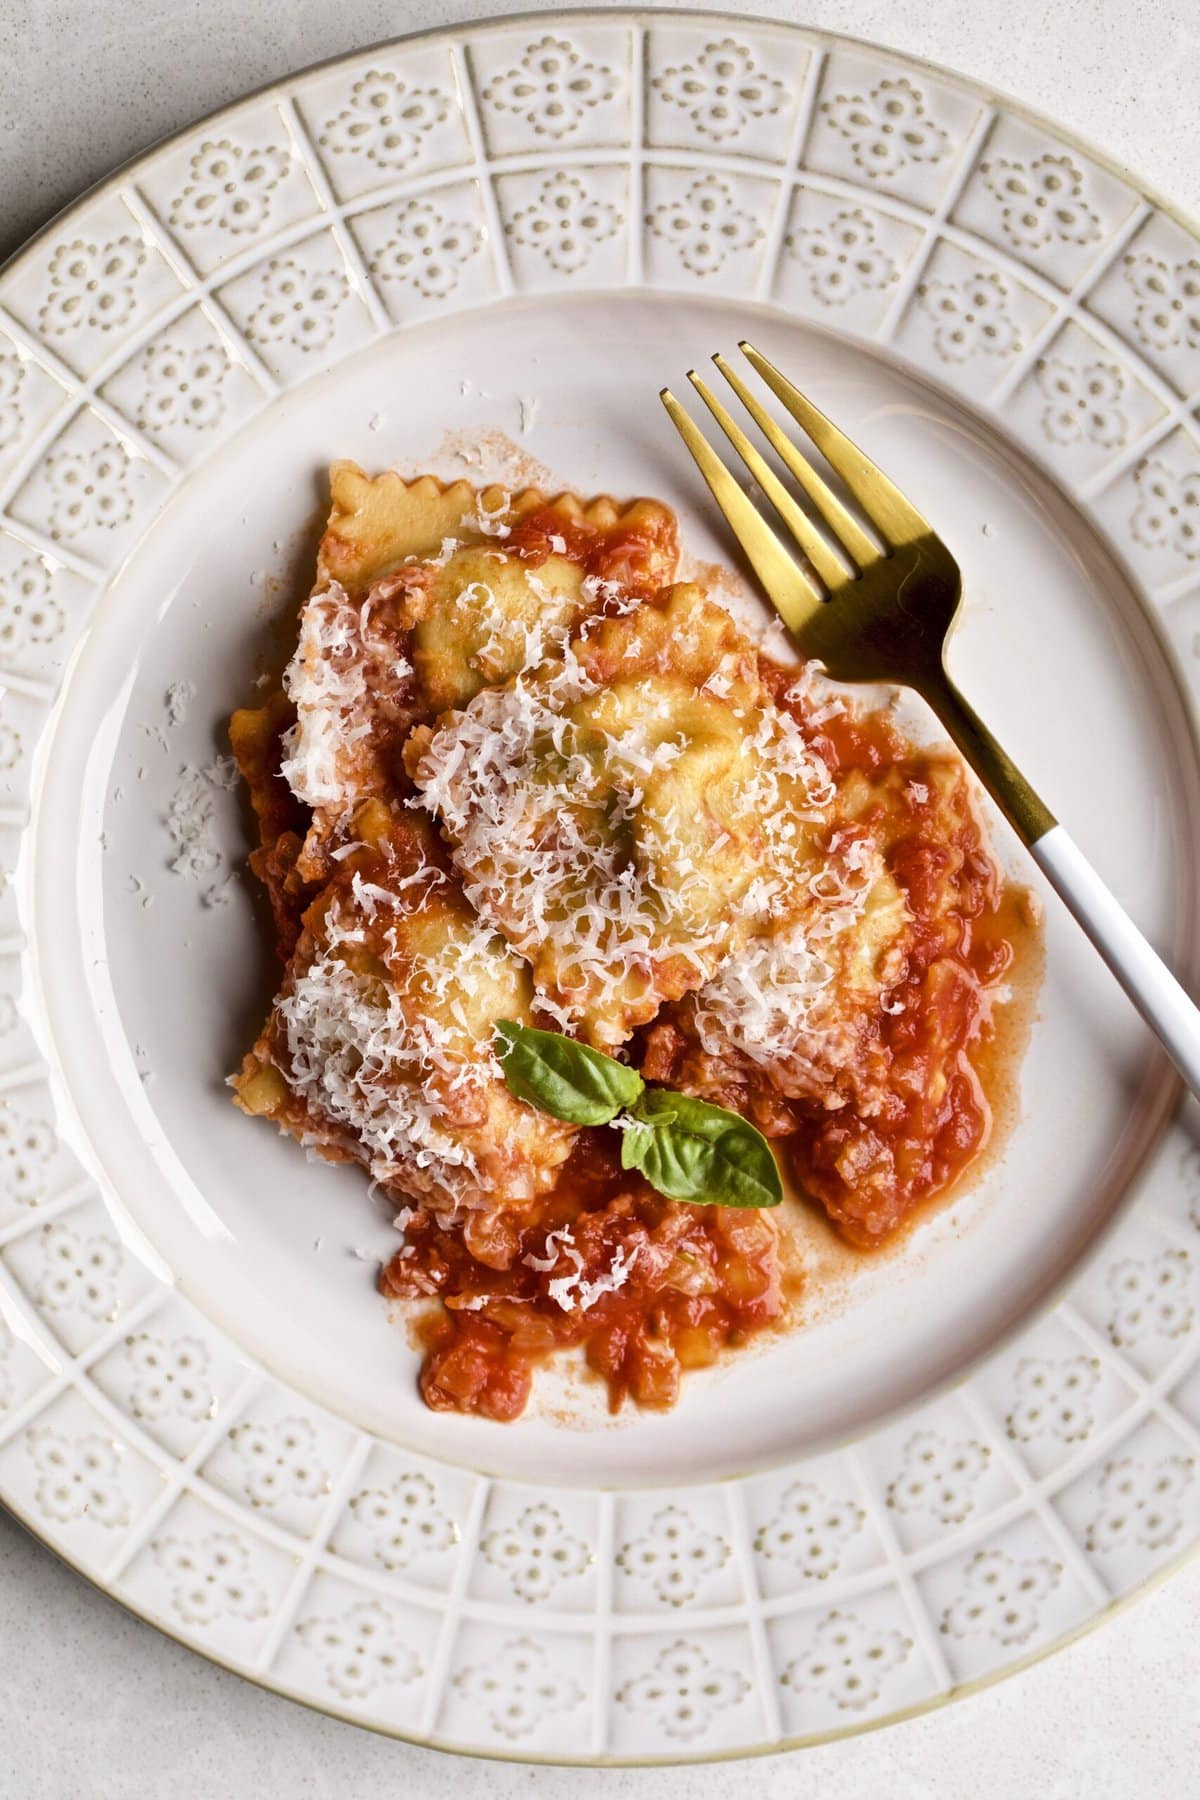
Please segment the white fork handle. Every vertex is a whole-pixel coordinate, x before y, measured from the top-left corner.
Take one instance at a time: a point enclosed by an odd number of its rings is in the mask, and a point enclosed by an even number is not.
[[[1070,911],[1074,914],[1124,989],[1161,1042],[1193,1094],[1200,1096],[1200,1010],[1130,919],[1063,827],[1057,824],[1030,845],[1031,853]]]

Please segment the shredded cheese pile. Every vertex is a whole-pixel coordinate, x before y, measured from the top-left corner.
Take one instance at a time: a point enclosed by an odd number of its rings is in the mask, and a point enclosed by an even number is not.
[[[693,1018],[702,1047],[711,1056],[725,1056],[732,1050],[774,1074],[781,1084],[793,1089],[814,1079],[844,1018],[845,953],[862,920],[865,905],[882,863],[877,849],[864,839],[854,839],[807,880],[812,904],[780,928],[754,937],[726,960],[714,976],[695,996]]]
[[[533,964],[539,1004],[567,1029],[583,1029],[602,1042],[618,1042],[657,1009],[656,971],[668,958],[684,969],[677,991],[697,986],[713,974],[738,937],[785,912],[811,867],[802,825],[820,820],[834,793],[828,773],[790,716],[761,696],[755,705],[733,708],[719,695],[719,669],[697,694],[668,681],[626,693],[614,717],[605,715],[609,689],[589,673],[574,646],[561,646],[557,660],[521,674],[502,688],[487,689],[432,735],[413,767],[422,805],[445,827],[470,903]],[[706,816],[707,730],[716,712],[728,738],[717,751],[723,804],[731,814],[733,835]]]
[[[347,752],[370,733],[363,632],[363,608],[353,604],[340,584],[335,582],[311,598],[303,613],[298,646],[284,674],[284,690],[297,709],[297,721],[284,736],[285,757],[280,770],[298,800],[314,808],[352,804],[354,796]]]
[[[477,921],[459,933],[444,936],[435,953],[405,952],[402,981],[394,922],[381,932],[391,965],[385,975],[354,968],[352,946],[361,945],[382,909],[419,905],[447,883],[441,871],[425,866],[388,888],[353,877],[354,911],[335,905],[325,917],[326,940],[320,952],[278,1000],[276,1011],[286,1043],[289,1083],[311,1111],[350,1131],[363,1149],[373,1179],[423,1193],[445,1205],[478,1204],[479,1162],[454,1121],[481,1109],[487,1091],[503,1079],[489,1040],[478,1040],[465,1013],[463,999],[510,972],[516,962],[508,946]]]
[[[308,1108],[356,1141],[374,1179],[451,1213],[495,1202],[489,1133],[500,1126],[493,1091],[504,1086],[479,997],[532,973],[534,1004],[564,1031],[615,1049],[666,1002],[687,996],[700,1047],[711,1057],[742,1056],[782,1081],[800,1080],[831,1054],[849,951],[880,863],[877,849],[828,837],[834,781],[791,714],[775,704],[758,674],[753,649],[720,608],[683,588],[648,603],[593,575],[575,587],[525,565],[512,585],[507,496],[464,522],[474,545],[446,537],[436,555],[406,559],[358,600],[333,580],[310,597],[283,684],[298,716],[285,737],[281,774],[315,820],[334,865],[362,848],[347,827],[371,762],[374,721],[415,674],[409,661],[458,655],[485,685],[464,707],[410,737],[405,759],[422,807],[450,843],[454,875],[427,864],[406,877],[353,875],[349,893],[325,913],[318,953],[290,982],[276,1005],[291,1086]],[[592,1284],[567,1230],[546,1241],[551,1297],[565,1310],[586,1308],[626,1280],[632,1257]],[[428,955],[415,954],[403,917],[442,904],[449,885],[459,911]],[[451,633],[422,640],[431,583],[440,579]],[[794,690],[836,712],[842,702],[809,691],[812,675],[801,671]]]
[[[569,1265],[565,1273],[557,1276],[547,1284],[547,1295],[563,1312],[588,1311],[605,1295],[618,1291],[626,1282],[641,1249],[641,1245],[617,1246],[606,1271],[591,1280],[584,1278],[585,1261],[574,1241],[570,1226],[565,1225],[547,1234],[541,1257],[528,1252],[523,1259],[526,1265],[542,1273],[547,1273],[559,1267],[564,1256]]]

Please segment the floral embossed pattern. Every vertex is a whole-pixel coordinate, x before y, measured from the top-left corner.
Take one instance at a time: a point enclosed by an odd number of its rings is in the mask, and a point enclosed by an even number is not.
[[[269,218],[272,193],[288,172],[289,157],[277,146],[252,151],[225,138],[203,143],[190,159],[189,179],[170,208],[169,223],[188,232],[207,226],[236,236],[258,231]]]
[[[1129,430],[1128,414],[1122,404],[1126,389],[1126,377],[1118,364],[1098,359],[1082,366],[1052,357],[1038,361],[1036,377],[1047,400],[1041,421],[1045,434],[1053,443],[1070,446],[1084,439],[1105,449],[1115,449],[1126,441]]]
[[[583,1573],[591,1561],[591,1552],[585,1543],[566,1528],[558,1511],[547,1503],[524,1508],[516,1521],[486,1533],[480,1546],[489,1562],[504,1573],[514,1593],[528,1603],[547,1599],[562,1581]]]
[[[49,520],[53,537],[71,539],[97,529],[117,529],[132,517],[133,499],[129,483],[130,459],[124,447],[114,441],[85,450],[57,450],[48,456],[44,467],[51,496]]]
[[[151,431],[178,424],[196,432],[208,431],[219,423],[225,410],[224,387],[231,369],[228,354],[218,345],[199,347],[178,346],[163,340],[144,351],[141,364],[144,386],[136,417],[140,428]]]
[[[117,1304],[117,1281],[123,1262],[123,1252],[108,1235],[83,1235],[61,1220],[44,1226],[41,1238],[41,1272],[33,1290],[36,1303],[50,1313],[77,1311],[95,1322],[114,1317]]]
[[[350,1501],[350,1513],[369,1535],[375,1559],[387,1570],[403,1569],[422,1555],[445,1553],[455,1544],[458,1535],[454,1523],[440,1505],[435,1485],[426,1474],[413,1471],[385,1488],[377,1487],[362,1490]]]
[[[475,224],[454,215],[437,203],[416,200],[405,203],[395,214],[391,230],[384,243],[373,254],[370,261],[371,274],[382,281],[406,284],[427,300],[445,298],[458,284],[463,266],[480,252],[484,234]]]
[[[753,1546],[759,1554],[794,1566],[805,1579],[825,1580],[840,1567],[844,1547],[861,1532],[866,1519],[863,1510],[855,1501],[828,1498],[814,1483],[801,1481],[790,1484],[783,1494],[773,1515],[756,1533]]]
[[[708,43],[692,60],[668,67],[653,78],[653,87],[669,105],[682,110],[701,137],[719,145],[738,138],[751,121],[779,113],[787,103],[787,88],[761,66],[753,50],[747,45],[729,37]]]
[[[19,661],[30,652],[39,650],[56,642],[63,632],[65,617],[62,607],[54,596],[51,572],[44,560],[30,554],[21,557],[0,571],[0,659]],[[5,1114],[0,1111],[0,1142],[8,1156],[10,1139]],[[16,1178],[13,1191],[22,1199],[28,1193],[28,1181]],[[38,1151],[35,1160],[44,1163],[45,1155]]]
[[[834,1610],[819,1621],[807,1653],[788,1662],[781,1677],[783,1684],[796,1691],[815,1694],[832,1703],[840,1711],[861,1712],[878,1701],[886,1678],[911,1654],[912,1640],[897,1630],[866,1625],[857,1616]]]
[[[100,243],[77,239],[58,247],[51,258],[48,273],[48,293],[39,313],[41,329],[52,337],[64,337],[85,327],[107,333],[128,323],[135,305],[135,284],[148,255],[142,241],[129,235]]]
[[[38,1475],[35,1498],[45,1516],[63,1525],[87,1520],[110,1531],[130,1523],[130,1505],[121,1483],[119,1452],[112,1441],[95,1434],[73,1439],[47,1427],[34,1427],[27,1433],[26,1442]]]
[[[126,1339],[125,1354],[128,1367],[128,1391],[130,1408],[135,1418],[157,1420],[173,1415],[197,1422],[211,1415],[214,1406],[208,1349],[199,1337],[183,1336],[167,1340],[146,1331]]]
[[[1011,311],[1012,288],[1004,276],[992,270],[957,281],[928,280],[918,288],[919,305],[933,323],[933,341],[936,352],[946,363],[964,362],[980,354],[998,358],[1010,357],[1020,346],[1023,339]]]
[[[901,1470],[887,1488],[887,1505],[900,1512],[929,1514],[943,1525],[961,1524],[975,1508],[975,1491],[990,1462],[991,1450],[974,1440],[950,1442],[934,1431],[925,1430],[916,1433],[905,1443]]]
[[[571,1675],[564,1673],[541,1645],[525,1638],[508,1641],[494,1660],[469,1664],[454,1676],[454,1686],[465,1699],[482,1710],[494,1732],[514,1743],[531,1736],[550,1719],[578,1710],[585,1698],[583,1688]]]
[[[561,274],[572,275],[586,267],[592,260],[596,247],[616,234],[624,220],[616,205],[594,195],[579,174],[560,170],[543,181],[535,199],[515,211],[507,225],[508,234],[519,243],[540,251],[548,263]]]
[[[1046,153],[1027,162],[1001,158],[980,164],[980,173],[998,205],[1004,234],[1016,245],[1036,250],[1057,240],[1075,244],[1093,243],[1100,237],[1100,221],[1085,199],[1085,177],[1078,164],[1065,154]]]
[[[656,1513],[643,1534],[622,1544],[616,1555],[617,1567],[635,1582],[648,1586],[661,1602],[677,1607],[693,1600],[707,1577],[724,1567],[732,1553],[725,1538],[697,1526],[683,1509],[670,1505]]]
[[[865,290],[885,288],[898,280],[897,262],[879,246],[874,221],[860,209],[839,211],[828,225],[808,228],[798,227],[786,235],[786,247],[808,271],[809,285],[814,296],[827,306],[839,305]]]
[[[1137,298],[1134,320],[1135,330],[1144,342],[1160,351],[1181,347],[1200,348],[1200,258],[1192,258],[1173,264],[1159,257],[1143,253],[1128,255],[1124,261],[1124,275]]]
[[[318,141],[335,156],[365,158],[390,174],[399,174],[418,158],[424,140],[449,114],[450,103],[446,95],[433,87],[410,84],[397,71],[371,69],[353,84],[347,106],[327,119]]]
[[[923,93],[907,77],[885,78],[865,93],[839,93],[821,101],[821,110],[833,128],[850,147],[856,167],[872,181],[894,176],[910,163],[938,163],[949,154],[948,132],[931,116]]]
[[[1112,1550],[1132,1540],[1153,1552],[1171,1547],[1179,1540],[1183,1526],[1185,1504],[1193,1489],[1195,1469],[1192,1459],[1174,1455],[1150,1464],[1126,1457],[1106,1465],[1100,1483],[1101,1508],[1088,1525],[1086,1541],[1089,1549]]]
[[[23,1205],[33,1206],[45,1197],[47,1166],[57,1146],[53,1129],[42,1119],[20,1117],[9,1107],[0,1102],[0,1175],[6,1192]],[[5,640],[3,604],[0,600],[0,643]],[[15,619],[20,622],[22,615],[18,612]]]
[[[615,71],[606,65],[588,60],[569,40],[548,35],[531,44],[515,66],[493,77],[483,90],[483,101],[500,114],[513,114],[530,128],[536,139],[558,142],[574,135],[587,115],[614,99],[616,91]]]
[[[1191,1265],[1187,1252],[1170,1248],[1147,1260],[1123,1259],[1109,1271],[1108,1288],[1113,1302],[1108,1328],[1110,1339],[1117,1347],[1136,1344],[1148,1338],[1177,1339],[1190,1329],[1194,1318],[1194,1308],[1190,1293]]]
[[[651,1717],[668,1738],[685,1742],[708,1733],[720,1713],[741,1703],[751,1691],[749,1682],[739,1669],[712,1661],[698,1643],[680,1639],[662,1649],[645,1671],[621,1683],[616,1693],[621,1706]]]
[[[943,1614],[941,1629],[957,1638],[984,1632],[1004,1646],[1025,1644],[1040,1627],[1043,1603],[1060,1582],[1061,1568],[1044,1558],[1019,1562],[1002,1549],[977,1552],[964,1571],[960,1595]]]
[[[325,349],[333,337],[336,315],[348,297],[349,285],[344,269],[330,265],[313,268],[289,258],[271,259],[259,284],[262,300],[249,319],[248,334],[252,340],[267,344],[286,344],[307,354]]]
[[[1056,467],[1082,481],[1089,481],[1164,418],[1163,401],[1146,383],[1135,363],[1074,321],[1066,323],[1022,375],[1004,406],[1012,428],[1027,437]]]
[[[1008,1435],[1024,1444],[1045,1435],[1071,1445],[1087,1437],[1095,1423],[1094,1398],[1099,1382],[1099,1364],[1095,1358],[1080,1356],[1055,1363],[1043,1358],[1024,1358],[1018,1365],[1015,1376],[1016,1398],[1006,1420]]]
[[[249,1621],[265,1618],[268,1608],[267,1592],[253,1574],[251,1556],[246,1544],[234,1532],[214,1532],[198,1541],[170,1538],[155,1540],[152,1553],[166,1579],[173,1609],[187,1623],[208,1627],[224,1617]]]
[[[367,1699],[384,1683],[412,1683],[424,1672],[421,1658],[400,1634],[395,1617],[377,1601],[365,1601],[352,1606],[336,1618],[307,1618],[295,1628],[300,1641],[322,1659],[330,1684],[346,1699]]]
[[[729,258],[754,247],[765,236],[762,222],[737,205],[731,185],[720,176],[709,174],[694,180],[678,200],[657,206],[647,216],[651,231],[674,248],[682,264],[691,274],[704,278],[719,272]]]
[[[1140,499],[1131,521],[1131,530],[1135,539],[1146,548],[1167,550],[1190,563],[1200,557],[1200,467],[1181,470],[1171,468],[1161,461],[1151,460],[1140,466],[1134,476]]]
[[[241,1462],[243,1490],[253,1507],[271,1508],[286,1498],[314,1501],[328,1489],[329,1475],[317,1451],[317,1435],[309,1421],[290,1417],[271,1426],[263,1426],[251,1421],[236,1426],[228,1434]]]

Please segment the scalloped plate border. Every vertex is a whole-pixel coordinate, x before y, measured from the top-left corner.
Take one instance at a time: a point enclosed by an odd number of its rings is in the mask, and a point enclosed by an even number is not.
[[[270,1689],[396,1737],[470,1754],[552,1762],[645,1763],[739,1756],[828,1740],[913,1715],[1025,1666],[1092,1626],[1190,1555],[1200,1446],[1200,1155],[1179,1123],[1168,1130],[1131,1206],[1056,1305],[956,1389],[849,1446],[764,1475],[669,1490],[594,1493],[532,1488],[417,1457],[328,1417],[253,1365],[142,1261],[55,1130],[22,964],[21,843],[36,801],[36,750],[74,634],[173,483],[270,397],[378,334],[438,312],[574,282],[687,292],[741,291],[895,352],[1020,438],[1111,540],[1167,640],[1200,652],[1200,232],[1110,161],[1016,103],[949,72],[851,39],[723,14],[580,11],[500,19],[375,45],[273,84],[154,147],[53,221],[0,272],[0,843],[9,879],[0,893],[0,1500],[76,1570],[178,1641]]]

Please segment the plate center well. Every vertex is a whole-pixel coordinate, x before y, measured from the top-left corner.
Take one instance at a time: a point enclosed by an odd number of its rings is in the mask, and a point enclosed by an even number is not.
[[[918,1399],[1000,1341],[1053,1292],[1111,1215],[1157,1128],[1165,1082],[1147,1035],[1073,923],[1047,901],[1047,976],[1022,1083],[1022,1117],[1003,1156],[974,1189],[922,1228],[905,1252],[865,1268],[840,1306],[815,1295],[809,1328],[687,1384],[675,1414],[607,1421],[594,1390],[541,1377],[541,1405],[514,1428],[427,1412],[415,1391],[416,1355],[374,1292],[374,1265],[396,1242],[357,1171],[306,1162],[295,1145],[234,1110],[223,1082],[257,1031],[275,974],[243,861],[247,826],[240,797],[208,779],[230,709],[255,698],[255,677],[308,579],[330,459],[471,476],[461,454],[499,430],[578,492],[653,493],[675,507],[692,555],[728,562],[731,549],[655,398],[660,385],[747,332],[747,308],[622,296],[497,308],[395,335],[270,406],[182,486],[115,580],[79,650],[46,757],[33,880],[33,935],[63,1083],[108,1190],[192,1299],[271,1369],[341,1416],[430,1453],[517,1476],[578,1483],[695,1479],[794,1458]],[[969,605],[952,657],[963,687],[1157,944],[1177,951],[1180,921],[1194,914],[1180,876],[1198,821],[1196,756],[1171,670],[1124,574],[1080,515],[984,421],[882,357],[764,311],[753,319],[755,340],[869,448],[935,521],[963,565]],[[193,812],[202,819],[193,872],[172,870]],[[195,688],[181,721],[170,723],[163,697],[181,679]],[[998,826],[1000,853],[1022,872],[1021,852]]]

